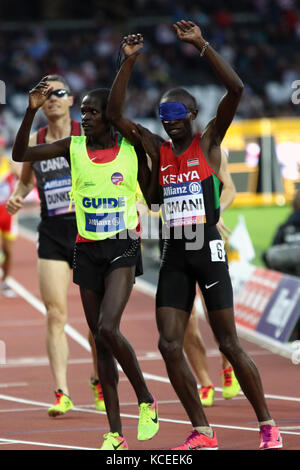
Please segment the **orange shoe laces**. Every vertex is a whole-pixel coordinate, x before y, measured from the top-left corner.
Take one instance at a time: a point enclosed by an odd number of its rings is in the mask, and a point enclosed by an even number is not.
[[[210,389],[213,389],[213,386],[212,385],[208,385],[210,386],[203,387],[202,386],[200,390],[202,398],[205,399],[207,398],[209,393]]]
[[[227,386],[231,386],[232,384],[232,373],[233,369],[231,368],[227,368],[229,369],[223,369],[222,374],[223,372],[224,380],[224,385]]]

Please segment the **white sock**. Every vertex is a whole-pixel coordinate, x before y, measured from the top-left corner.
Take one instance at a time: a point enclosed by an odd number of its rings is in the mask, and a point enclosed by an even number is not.
[[[212,438],[213,436],[213,429],[209,426],[201,426],[193,428],[199,432],[197,433],[201,433],[204,434],[208,437]]]
[[[275,422],[272,418],[271,420],[260,422],[259,423],[260,428],[261,426],[266,425],[276,426]]]

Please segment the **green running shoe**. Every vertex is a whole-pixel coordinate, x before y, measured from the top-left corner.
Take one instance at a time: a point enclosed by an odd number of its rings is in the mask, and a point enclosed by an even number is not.
[[[210,386],[201,387],[199,394],[201,402],[203,406],[212,406],[214,401],[214,386],[212,385],[208,385]]]
[[[236,396],[240,390],[241,389],[238,381],[235,376],[234,372],[232,368],[222,369],[223,394],[223,398],[226,399],[230,399]]]
[[[71,410],[74,406],[69,396],[63,393],[62,389],[58,389],[58,390],[54,392],[56,397],[56,400],[53,406],[48,409],[48,414],[50,417],[54,417],[65,414],[67,411]]]
[[[103,394],[101,386],[99,380],[91,380],[89,384],[90,384],[91,389],[93,390],[96,409],[99,411],[106,411],[106,409]]]
[[[142,441],[150,439],[156,435],[159,429],[158,412],[158,407],[157,402],[154,397],[154,403],[141,403],[139,408],[140,408],[139,420],[138,427],[138,434],[137,438]]]
[[[121,450],[128,450],[128,445],[124,437],[120,436],[119,433],[115,432],[115,433],[110,432],[110,433],[104,435],[104,441],[100,449],[101,450],[114,450],[112,451]]]

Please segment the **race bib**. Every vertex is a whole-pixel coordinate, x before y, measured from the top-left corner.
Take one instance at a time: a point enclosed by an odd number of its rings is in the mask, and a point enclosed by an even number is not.
[[[224,262],[226,261],[225,242],[222,240],[213,240],[209,242],[209,243],[211,254],[211,261],[216,262]]]
[[[49,216],[53,216],[66,213],[75,212],[75,207],[73,203],[71,211],[69,211],[69,207],[70,201],[69,192],[71,191],[72,187],[71,177],[63,177],[61,178],[57,178],[46,182],[44,186],[44,191],[47,208]]]
[[[163,187],[164,215],[165,222],[169,227],[173,227],[186,225],[197,224],[206,222],[206,217],[202,187],[201,182],[189,182],[181,183],[165,186]]]

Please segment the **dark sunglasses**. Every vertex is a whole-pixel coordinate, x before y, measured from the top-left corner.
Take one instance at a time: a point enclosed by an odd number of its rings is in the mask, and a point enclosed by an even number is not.
[[[47,99],[48,99],[53,95],[59,98],[62,98],[69,95],[69,92],[65,89],[58,89],[53,91],[49,94],[49,95]]]

